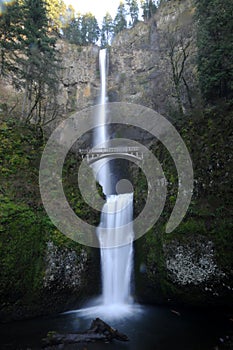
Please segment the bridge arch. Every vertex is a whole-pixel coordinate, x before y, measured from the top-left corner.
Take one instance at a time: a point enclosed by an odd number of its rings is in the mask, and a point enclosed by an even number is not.
[[[118,158],[126,159],[132,161],[142,161],[143,159],[143,155],[142,153],[137,155],[124,153],[106,153],[104,154],[98,155],[88,154],[86,158],[87,158],[87,163],[91,165],[92,164],[100,160],[107,158],[112,158],[112,159],[116,158],[120,159]]]
[[[79,151],[82,155],[82,157],[86,156],[87,163],[91,165],[92,164],[100,160],[107,158],[113,158],[111,159],[118,158],[127,159],[133,161],[139,161],[139,162],[143,160],[143,152],[141,148],[139,147],[111,147],[107,148],[100,148],[84,149],[80,149]]]

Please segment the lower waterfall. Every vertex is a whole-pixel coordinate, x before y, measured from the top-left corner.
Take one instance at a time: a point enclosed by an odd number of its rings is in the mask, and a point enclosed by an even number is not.
[[[101,222],[97,232],[100,243],[101,251],[102,286],[102,293],[103,303],[105,306],[121,304],[121,305],[130,303],[131,299],[130,295],[131,289],[131,281],[133,257],[133,229],[132,225],[133,211],[133,193],[128,194],[114,195],[108,196],[106,204],[104,205],[101,217]],[[119,247],[119,245],[126,240],[130,243]],[[104,248],[107,246],[111,246],[114,248]],[[102,227],[107,229],[102,232]]]

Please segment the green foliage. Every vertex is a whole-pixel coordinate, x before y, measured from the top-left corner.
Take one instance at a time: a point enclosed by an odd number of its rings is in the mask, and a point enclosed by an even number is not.
[[[113,19],[112,18],[110,14],[110,13],[107,12],[103,19],[102,23],[101,34],[101,47],[104,48],[111,44],[112,35],[114,31]]]
[[[131,26],[134,26],[138,21],[139,12],[139,8],[138,5],[137,0],[126,0],[126,3],[128,7],[128,14],[130,15],[131,19]]]
[[[160,219],[156,224],[140,241],[140,245],[136,244],[136,259],[139,259],[138,254],[140,254],[140,263],[146,264],[146,272],[137,276],[139,287],[143,279],[144,290],[139,291],[142,296],[157,302],[161,297],[184,301],[195,304],[205,303],[206,294],[201,292],[199,288],[186,286],[182,287],[172,282],[167,274],[166,261],[167,257],[170,252],[166,247],[173,247],[173,242],[185,246],[189,245],[194,246],[196,237],[204,242],[213,241],[214,261],[220,270],[226,274],[222,286],[218,285],[221,290],[224,283],[229,284],[232,277],[233,265],[232,216],[232,188],[230,175],[233,171],[231,158],[233,143],[231,128],[232,118],[232,103],[219,103],[219,105],[200,111],[193,111],[182,124],[178,126],[178,130],[186,144],[190,153],[194,169],[194,192],[189,210],[180,225],[170,234],[166,234],[165,228],[174,206],[177,195],[178,187],[177,173],[170,155],[162,144],[156,141],[151,149],[162,165],[168,183],[166,204]],[[135,214],[138,215],[142,210],[145,200],[144,195],[147,191],[146,180],[139,170],[133,174],[136,178],[135,195]],[[228,291],[223,288],[221,300],[227,303],[224,296]],[[229,292],[229,303],[231,302],[230,290]]]
[[[33,212],[30,208],[23,204],[17,204],[13,202],[8,198],[1,195],[0,198],[1,205],[0,214],[1,219],[0,226],[1,241],[0,248],[0,254],[1,258],[0,263],[0,300],[16,301],[19,298],[31,298],[32,295],[38,293],[42,287],[43,269],[44,264],[43,261],[45,249],[45,238],[47,229],[47,225],[42,216],[38,213]]]
[[[147,263],[152,267],[152,266],[158,268],[159,268],[160,272],[165,268],[164,262],[163,251],[163,240],[161,232],[156,233],[152,230],[150,230],[146,236],[145,238],[146,244],[149,248],[147,252]],[[150,272],[153,274],[153,269],[150,270],[149,275],[150,277]]]
[[[140,168],[133,176],[135,177],[134,181],[133,186],[134,184],[134,215],[139,215],[139,214],[143,209],[146,203],[148,192],[147,180],[144,174]]]
[[[49,26],[57,33],[59,32],[59,30],[62,26],[62,18],[65,16],[66,8],[65,2],[62,0],[44,0],[47,12],[47,14],[49,22]],[[67,7],[70,8],[70,7],[71,6]]]
[[[20,46],[20,41],[14,38],[21,38],[23,35],[22,21],[23,15],[23,8],[19,1],[16,1],[12,3],[4,2],[2,5],[2,12],[0,16],[0,42],[1,58],[0,65],[1,69],[0,71],[2,76],[9,74],[10,72],[17,73],[18,68],[15,63],[17,58],[17,51]]]
[[[141,0],[141,8],[143,12],[142,16],[143,16],[144,21],[148,21],[155,13],[157,9],[157,1],[151,0]]]
[[[219,265],[223,271],[229,271],[233,269],[233,256],[232,254],[233,248],[232,231],[233,227],[231,218],[229,217],[230,218],[225,218],[221,220],[218,219],[214,226],[212,224],[211,235],[214,241],[216,250],[216,257]]]
[[[98,23],[95,17],[95,16],[90,13],[88,13],[82,16],[81,25],[81,31],[82,45],[84,45],[93,44],[97,42],[99,37],[99,28]]]
[[[25,113],[27,109],[27,121],[34,117],[34,122],[40,125],[42,122],[42,102],[46,95],[48,90],[56,94],[58,86],[58,68],[55,47],[55,39],[49,35],[49,29],[47,13],[43,1],[39,0],[25,0],[24,8],[25,18],[24,22],[25,34],[25,39],[22,46],[22,50],[26,56],[25,60],[19,58],[20,65],[22,66],[21,77],[25,82],[26,96],[28,100],[28,105],[25,109]]]
[[[183,236],[192,235],[205,235],[207,232],[204,220],[199,219],[195,218],[189,218],[191,219],[184,220],[176,229],[170,236],[170,240],[171,239],[175,237],[179,237],[182,241],[183,238],[185,241],[185,237]]]
[[[65,25],[63,28],[63,34],[64,38],[68,40],[70,43],[78,45],[82,45],[83,44],[82,39],[81,27],[82,21],[82,17],[79,15],[76,17],[74,13],[73,14],[71,13],[67,20]]]
[[[121,31],[127,28],[127,22],[126,18],[127,12],[125,5],[123,1],[121,1],[118,7],[116,16],[114,20],[114,33],[115,35],[119,33]]]
[[[233,52],[233,42],[232,38],[233,26],[232,16],[233,10],[233,2],[230,0],[220,1],[222,0],[196,0],[196,12],[197,26],[198,64],[199,78],[201,90],[204,97],[207,101],[214,103],[220,98],[231,99],[233,96],[233,66],[232,62]]]
[[[83,248],[77,243],[69,239],[57,230],[52,223],[45,212],[40,198],[38,178],[39,166],[43,148],[43,144],[33,128],[9,120],[0,122],[0,241],[0,308],[10,311],[14,304],[27,306],[31,310],[37,308],[43,288],[43,280],[45,269],[45,258],[47,242],[51,241],[58,247],[62,249],[66,248],[74,250],[79,254]],[[75,189],[76,183],[70,183],[69,175],[73,168],[71,167],[78,161],[72,156],[69,161],[65,164],[64,171],[65,190],[71,203],[75,204],[75,208],[82,205],[79,201],[81,197],[75,198]],[[92,216],[86,207],[81,213],[83,218]]]
[[[35,211],[24,204],[12,202],[8,197],[0,195],[0,202],[1,206],[0,213],[0,257],[0,304],[8,302],[13,303],[19,300],[25,301],[27,304],[38,298],[43,288],[43,280],[45,268],[45,261],[46,245],[49,240],[54,242],[55,245],[64,249],[64,247],[74,250],[78,253],[81,251],[81,246],[72,241],[55,229],[50,221],[45,214],[43,210]]]
[[[89,13],[82,15],[80,14],[76,15],[73,8],[69,6],[66,10],[63,20],[63,28],[62,26],[63,37],[73,43],[83,46],[91,43],[93,44],[100,41],[102,48],[109,46],[111,43],[112,37],[128,27],[127,22],[127,17],[130,17],[129,27],[132,27],[139,22],[139,8],[137,0],[129,0],[125,1],[120,1],[114,21],[108,11],[103,19],[101,31],[98,25],[97,21],[93,15]],[[145,1],[143,5],[149,19],[154,14],[157,7],[156,6],[154,1],[150,0],[151,1]]]
[[[37,170],[33,167],[37,164],[38,154],[38,150],[41,146],[40,144],[41,140],[36,137],[32,136],[31,131],[25,132],[23,127],[18,127],[13,123],[3,121],[0,124],[0,184],[1,182],[0,191],[1,193],[10,192],[14,198],[19,193],[24,193],[25,197],[30,197],[34,191],[30,185],[37,174]],[[31,167],[31,171],[26,178],[22,179],[20,178],[21,172],[27,171],[28,167]],[[26,188],[20,184],[26,180],[28,181]],[[14,189],[15,181],[18,181],[17,191]]]
[[[159,226],[158,224],[156,230],[152,229],[146,235],[144,239],[143,246],[144,254],[145,252],[147,271],[147,275],[156,292],[160,294],[159,297],[161,300],[161,295],[164,300],[168,297],[174,292],[175,294],[175,289],[173,285],[169,282],[167,274],[164,252],[165,237],[164,236],[164,226],[160,224]]]
[[[49,21],[44,1],[42,0],[18,0],[11,6],[7,4],[0,21],[3,23],[0,43],[1,53],[1,71],[2,75],[10,75],[13,82],[16,87],[24,90],[24,99],[22,109],[22,113],[24,118],[29,121],[33,118],[35,124],[40,125],[44,124],[45,112],[47,108],[45,101],[49,94],[51,98],[56,94],[58,85],[58,61],[56,57],[55,43],[56,39],[50,33]]]
[[[193,157],[194,171],[199,180],[196,186],[196,195],[204,197],[209,197],[214,208],[222,206],[227,209],[231,204],[232,189],[231,188],[229,175],[232,171],[231,157],[233,142],[230,124],[231,126],[232,116],[231,106],[219,105],[221,106],[204,111],[204,113],[199,120],[194,121],[188,133],[185,137],[189,136],[191,148],[191,156]]]
[[[69,152],[66,158],[65,163],[63,169],[63,187],[68,201],[71,207],[78,216],[83,220],[91,225],[97,226],[99,222],[99,212],[95,210],[90,208],[89,206],[82,197],[82,195],[79,189],[78,181],[78,177],[79,167],[81,160],[81,158],[77,159],[77,156]],[[97,189],[98,193],[99,191],[98,187]]]

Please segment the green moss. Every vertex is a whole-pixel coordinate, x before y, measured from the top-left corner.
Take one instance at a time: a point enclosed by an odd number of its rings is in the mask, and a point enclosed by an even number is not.
[[[227,272],[229,271],[233,271],[233,253],[232,255],[233,247],[233,242],[232,238],[233,226],[231,219],[229,219],[231,218],[223,220],[214,222],[213,227],[211,230],[210,235],[214,242],[216,250],[216,258],[218,265],[221,269],[222,270]]]
[[[83,198],[79,188],[78,177],[79,167],[82,159],[78,157],[70,152],[69,152],[66,158],[63,169],[63,187],[68,201],[75,213],[83,220],[91,225],[98,225],[99,221],[99,212],[93,209],[87,204]],[[98,192],[101,196],[101,188],[97,186],[96,196]],[[93,196],[92,192],[90,195]],[[91,203],[91,197],[90,200]]]
[[[170,156],[163,145],[157,142],[152,145],[151,149],[162,165],[168,184],[167,188],[168,192],[166,204],[159,222],[143,238],[140,243],[140,247],[136,247],[140,262],[145,262],[148,271],[138,283],[140,293],[146,286],[150,294],[149,300],[158,301],[158,289],[163,297],[196,305],[211,301],[216,304],[219,299],[223,304],[232,301],[228,291],[223,290],[216,279],[218,294],[218,299],[204,292],[201,286],[181,286],[171,281],[166,268],[166,247],[172,246],[173,242],[184,246],[195,244],[196,239],[213,242],[214,252],[214,261],[220,270],[224,272],[227,283],[232,279],[233,263],[232,216],[232,192],[230,180],[230,175],[233,171],[231,159],[233,140],[230,126],[233,116],[232,107],[228,103],[215,107],[207,108],[202,111],[194,112],[183,121],[177,120],[177,128],[185,142],[191,155],[194,171],[195,186],[191,203],[185,217],[178,227],[170,234],[165,234],[165,226],[168,221],[174,206],[177,195],[177,173]],[[136,213],[141,212],[144,200],[141,194],[146,191],[146,181],[140,172],[135,173],[137,186],[135,191]]]
[[[0,309],[8,313],[23,307],[33,314],[33,309],[36,313],[40,312],[40,305],[44,297],[43,280],[46,267],[45,260],[47,242],[52,241],[58,248],[74,250],[79,254],[83,247],[65,236],[56,229],[45,212],[41,201],[38,181],[40,160],[43,150],[43,142],[33,127],[27,127],[10,120],[6,121],[2,120],[0,124],[0,178],[1,182],[0,191]],[[76,191],[76,182],[72,181],[78,173],[73,174],[73,166],[78,171],[77,159],[71,155],[65,165],[64,177],[65,188],[68,198],[76,208],[82,208],[81,194]],[[87,207],[83,208],[82,217],[91,217]]]
[[[199,220],[193,219],[195,218],[192,218],[185,220],[179,224],[179,225],[171,234],[166,236],[167,238],[178,237],[184,237],[185,234],[186,236],[190,234],[193,235],[203,235],[206,233],[206,229],[204,221],[199,219]]]
[[[1,209],[0,213],[1,219],[1,227],[0,225],[1,239],[0,254],[1,258],[0,263],[0,302],[10,301],[14,302],[20,298],[30,300],[33,295],[38,295],[42,285],[44,262],[45,244],[47,236],[47,225],[41,213],[35,213],[27,206],[23,204],[16,204],[1,195]]]

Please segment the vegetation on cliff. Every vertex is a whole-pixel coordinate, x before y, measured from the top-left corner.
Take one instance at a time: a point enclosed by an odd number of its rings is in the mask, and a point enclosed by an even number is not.
[[[233,24],[232,19],[233,5],[231,1],[224,1],[216,0],[206,1],[196,0],[197,37],[198,55],[198,68],[200,85],[203,97],[209,102],[214,103],[220,99],[233,99],[233,73],[232,62],[233,42],[232,38]]]
[[[176,175],[176,171],[168,153],[161,144],[155,144],[152,148],[154,153],[159,159],[164,169],[168,183],[168,190],[167,200],[163,215],[158,223],[145,237],[135,244],[138,255],[137,273],[139,294],[151,301],[156,300],[165,301],[169,300],[189,303],[193,305],[231,305],[233,272],[232,243],[232,195],[230,174],[232,173],[231,154],[233,142],[230,124],[233,116],[231,104],[224,103],[220,106],[209,107],[189,115],[179,130],[189,149],[194,168],[195,187],[190,207],[185,218],[172,234],[166,234],[165,227],[173,208],[176,198],[178,180]],[[136,210],[140,211],[142,193],[146,193],[146,185],[144,177],[136,172],[136,185],[135,200]],[[146,274],[139,274],[140,265],[139,261],[147,267]],[[150,289],[144,288],[146,284],[151,285]],[[146,275],[150,282],[145,282]],[[186,278],[182,279],[182,272]],[[139,287],[143,282],[143,288]]]
[[[233,278],[232,239],[232,195],[230,175],[232,171],[231,156],[233,144],[231,123],[232,117],[232,77],[233,71],[230,57],[233,53],[231,40],[226,33],[230,33],[232,22],[228,17],[232,11],[232,2],[209,1],[208,6],[202,1],[182,1],[178,7],[175,1],[161,3],[159,13],[155,16],[161,40],[162,56],[160,65],[163,69],[165,76],[159,78],[163,80],[163,86],[154,85],[154,90],[149,91],[147,103],[151,106],[158,99],[158,95],[166,96],[167,105],[173,96],[174,103],[164,107],[164,112],[182,136],[189,150],[193,163],[195,184],[192,202],[184,220],[172,234],[165,234],[165,225],[169,218],[176,199],[178,178],[170,156],[161,144],[155,141],[151,148],[163,166],[168,183],[168,195],[165,209],[159,223],[143,238],[136,243],[136,278],[139,295],[143,300],[180,302],[196,305],[212,305],[229,307],[232,303]],[[140,171],[133,170],[135,185],[135,200],[136,214],[140,212],[145,202],[147,190],[146,179]],[[147,45],[151,45],[149,39]],[[165,88],[169,83],[169,89]]]
[[[84,274],[88,268],[91,251],[68,239],[54,227],[44,210],[41,202],[38,181],[40,160],[44,146],[42,137],[36,134],[34,127],[28,127],[14,120],[5,120],[1,115],[0,126],[0,205],[0,257],[0,318],[20,318],[62,310],[73,303],[75,304],[85,290],[87,281]],[[71,154],[67,160],[64,169],[64,183],[65,192],[74,210],[84,219],[94,221],[99,219],[94,213],[90,213],[81,199],[81,195],[77,190],[76,182],[74,180],[78,165],[76,160]],[[75,278],[75,283],[71,283],[71,278]],[[69,269],[65,271],[64,263]],[[69,293],[70,298],[66,299]]]
[[[0,65],[1,77],[7,77],[14,85],[16,89],[24,92],[22,104],[22,118],[29,122],[33,119],[34,124],[41,126],[54,117],[54,109],[49,117],[49,103],[51,109],[52,102],[55,98],[58,88],[58,61],[55,48],[56,37],[50,33],[50,29],[48,13],[44,2],[40,0],[33,1],[28,0],[18,1],[11,3],[5,3],[2,14],[0,18],[0,44],[1,56]]]

